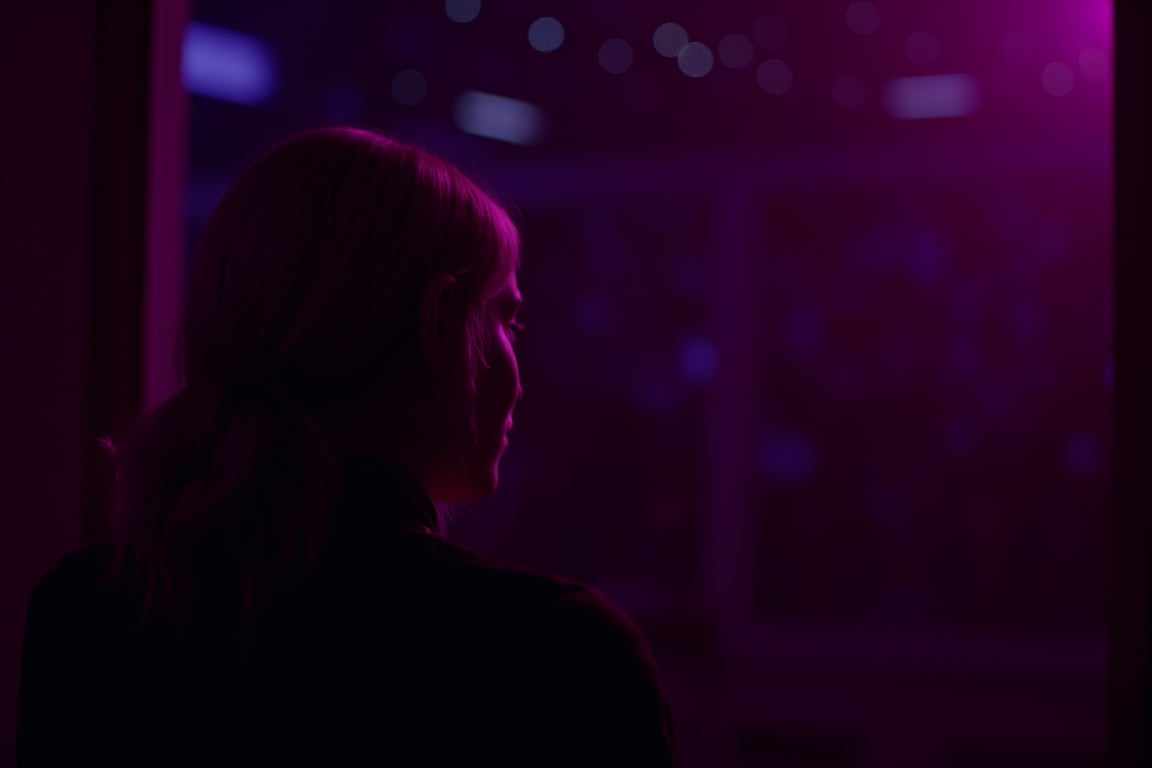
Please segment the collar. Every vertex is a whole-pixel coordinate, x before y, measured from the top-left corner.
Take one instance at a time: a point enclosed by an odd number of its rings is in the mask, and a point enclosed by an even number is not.
[[[334,519],[334,529],[355,536],[404,531],[439,534],[440,530],[439,516],[435,505],[417,480],[399,465],[362,453],[345,453],[340,456],[341,491]]]

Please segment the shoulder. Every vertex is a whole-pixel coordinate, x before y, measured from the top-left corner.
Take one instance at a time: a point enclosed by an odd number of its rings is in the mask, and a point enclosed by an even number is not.
[[[28,613],[40,613],[61,605],[90,603],[93,597],[104,590],[112,561],[113,551],[111,542],[100,540],[67,553],[40,577],[33,589],[28,601]]]
[[[664,694],[654,657],[648,640],[635,622],[598,589],[587,585],[573,584],[567,587],[546,613],[541,628],[555,648],[565,657],[565,665],[572,677],[582,685],[590,687],[604,686],[606,691],[629,692],[638,696],[662,699]]]
[[[106,660],[107,624],[114,619],[116,612],[109,609],[108,591],[103,583],[112,555],[111,545],[98,543],[67,553],[42,575],[31,592],[26,605],[22,649],[21,697],[38,696],[36,692],[67,685],[73,693],[81,685],[78,681],[90,679],[97,659]]]
[[[648,642],[637,624],[605,595],[593,586],[576,583],[567,583],[554,602],[548,624],[550,629],[573,642],[578,642],[586,648],[589,641],[596,647],[613,648],[646,660],[650,653]]]
[[[522,714],[542,744],[563,745],[570,758],[590,763],[606,755],[615,755],[632,765],[674,766],[673,729],[667,698],[650,645],[638,625],[600,590],[573,580],[484,558],[450,544],[438,544],[443,554],[454,559],[469,586],[465,592],[486,595],[474,601],[486,624],[509,640],[507,648],[515,658],[514,665],[504,668],[506,682],[508,670],[516,668],[523,688],[516,688],[524,702],[533,702],[532,710]]]
[[[598,589],[565,577],[482,556],[442,539],[432,538],[423,545],[436,554],[433,559],[451,564],[441,570],[445,575],[445,591],[459,596],[477,609],[492,617],[509,616],[531,638],[547,647],[579,659],[602,661],[607,657],[638,666],[641,672],[655,676],[649,645],[642,632],[631,618]]]
[[[590,764],[609,755],[628,765],[669,766],[676,765],[672,716],[656,662],[646,637],[631,618],[594,587],[571,583],[541,616],[537,638],[543,651],[540,655],[533,701],[546,703],[548,721],[535,724],[545,743],[564,744],[569,756],[581,764]]]
[[[138,603],[135,592],[121,579],[117,578],[113,568],[115,551],[112,541],[99,540],[65,554],[41,576],[28,597],[25,610],[25,632],[31,642],[55,636],[60,643],[72,643],[81,637],[85,638],[84,647],[94,653],[105,643],[121,637],[138,619]]]
[[[490,603],[504,602],[519,607],[531,606],[537,608],[563,600],[569,593],[580,588],[578,583],[565,577],[482,555],[439,536],[422,536],[418,561],[432,565],[433,578],[443,582],[445,588]]]

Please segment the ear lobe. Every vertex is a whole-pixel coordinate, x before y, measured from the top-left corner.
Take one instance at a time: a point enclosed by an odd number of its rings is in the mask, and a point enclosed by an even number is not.
[[[447,315],[448,303],[446,296],[452,287],[456,286],[457,280],[453,275],[439,273],[431,280],[425,289],[420,301],[419,318],[419,330],[422,355],[425,361],[432,370],[441,371],[448,361],[450,340],[447,331],[448,323],[450,319]]]

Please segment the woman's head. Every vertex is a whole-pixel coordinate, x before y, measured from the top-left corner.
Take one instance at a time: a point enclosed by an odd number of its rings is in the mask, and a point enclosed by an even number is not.
[[[242,582],[243,614],[250,617],[317,561],[330,529],[332,507],[342,485],[340,453],[368,453],[406,468],[436,502],[468,503],[491,493],[520,386],[512,340],[520,297],[516,284],[519,235],[504,210],[457,169],[430,154],[365,130],[325,129],[302,134],[269,151],[242,174],[215,210],[190,269],[177,362],[185,386],[110,446],[117,468],[117,497],[112,523],[118,573],[140,581],[149,607],[181,612],[226,563]]]
[[[490,451],[520,394],[514,355],[504,344],[519,258],[517,232],[504,210],[456,168],[425,152],[360,129],[324,129],[303,134],[273,149],[248,169],[227,193],[207,227],[190,277],[179,362],[188,387],[224,386],[248,376],[274,380],[309,406],[337,446],[371,451],[407,466],[437,501],[469,502],[493,490],[498,453]]]

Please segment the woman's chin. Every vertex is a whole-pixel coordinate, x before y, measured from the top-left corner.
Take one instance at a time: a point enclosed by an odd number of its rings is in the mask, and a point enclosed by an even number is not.
[[[475,485],[475,492],[477,496],[477,501],[484,499],[493,494],[497,489],[499,482],[499,465],[497,460],[484,470],[480,474]]]

